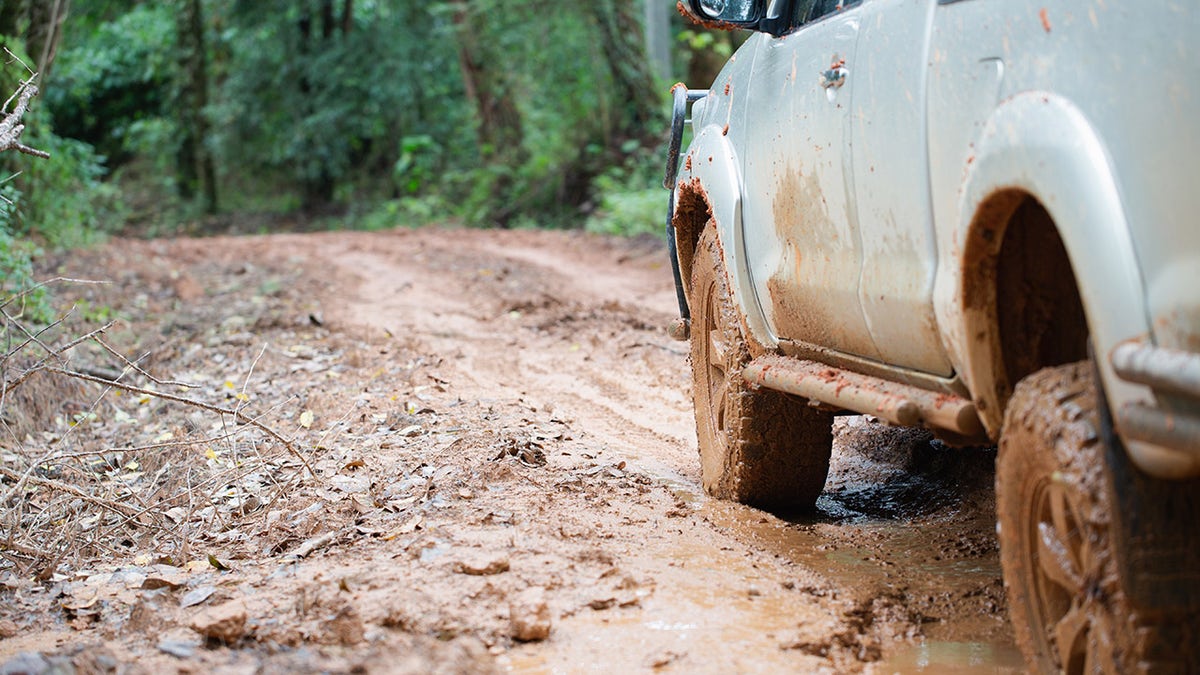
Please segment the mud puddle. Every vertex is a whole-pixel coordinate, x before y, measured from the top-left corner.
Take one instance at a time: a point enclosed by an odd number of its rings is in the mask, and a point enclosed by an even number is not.
[[[867,672],[1022,672],[1023,664],[1008,624],[995,530],[993,449],[953,449],[932,440],[921,431],[889,428],[861,417],[839,420],[829,480],[813,514],[775,515],[734,504],[708,500],[699,511],[712,526],[750,547],[816,572],[865,612],[865,623],[890,623],[883,636],[910,643],[886,650]]]

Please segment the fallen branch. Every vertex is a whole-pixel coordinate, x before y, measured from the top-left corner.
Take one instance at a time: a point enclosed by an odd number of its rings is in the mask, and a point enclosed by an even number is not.
[[[102,338],[96,337],[95,342],[111,355],[125,364],[126,370],[131,369],[140,374],[159,386],[177,386],[183,388],[190,389],[197,388],[198,385],[179,381],[159,379],[136,364],[149,356],[150,352],[147,352],[136,361],[131,361],[117,350],[108,344]]]
[[[131,517],[137,514],[139,510],[120,503],[98,497],[68,483],[51,479],[46,479],[31,475],[28,473],[22,474],[0,466],[0,476],[4,476],[14,481],[19,485],[29,484],[65,493],[115,512],[121,516]]]
[[[107,285],[112,282],[93,280],[72,278],[59,276],[42,281],[20,291],[15,293],[0,303],[0,308],[6,307],[13,302],[22,298],[40,289],[56,283],[63,282],[74,284],[91,285]]]
[[[52,350],[37,339],[32,340],[47,350],[49,354],[11,381],[3,383],[3,387],[0,391],[1,398],[19,386],[34,373],[43,370],[48,372],[57,370],[46,365],[55,357],[60,357],[63,353],[104,332],[113,325],[113,321],[98,329],[94,330],[75,339],[60,348]],[[93,380],[105,383],[112,382],[101,378],[93,378]]]
[[[99,384],[134,393],[145,395],[196,407],[221,414],[231,416],[237,421],[256,427],[284,445],[304,466],[315,479],[317,475],[307,460],[291,441],[260,421],[237,410],[211,404],[192,398],[170,394],[93,376],[63,368],[53,367],[46,367],[44,371]]]

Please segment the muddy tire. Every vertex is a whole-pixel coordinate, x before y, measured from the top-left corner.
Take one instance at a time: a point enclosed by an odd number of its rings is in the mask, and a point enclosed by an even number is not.
[[[1091,363],[1082,362],[1042,370],[1020,381],[1006,410],[997,462],[996,480],[998,529],[1001,559],[1013,628],[1027,663],[1040,672],[1090,673],[1185,672],[1195,648],[1182,639],[1176,617],[1138,611],[1130,601],[1118,566],[1111,521],[1113,501],[1100,428],[1097,393]]]
[[[751,387],[740,375],[750,357],[737,311],[731,300],[714,223],[708,223],[698,243],[691,276],[691,357],[695,414],[704,488],[710,495],[772,510],[810,510],[826,481],[832,442],[832,416],[777,391]]]

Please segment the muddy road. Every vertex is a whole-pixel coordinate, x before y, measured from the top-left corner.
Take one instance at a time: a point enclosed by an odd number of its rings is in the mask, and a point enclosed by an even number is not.
[[[217,481],[220,492],[162,503],[163,520],[150,508],[116,544],[71,551],[48,563],[37,534],[27,532],[0,567],[0,664],[125,671],[612,672],[1019,672],[1020,664],[1007,621],[994,529],[993,450],[951,450],[912,430],[892,429],[864,417],[839,418],[830,478],[815,515],[771,514],[706,498],[699,486],[686,345],[671,341],[663,329],[675,308],[670,272],[662,244],[557,232],[427,230],[341,233],[147,242],[123,241],[61,263],[64,273],[114,282],[72,291],[123,318],[115,339],[153,354],[147,361],[158,373],[201,383],[194,395],[235,402],[296,446],[303,462],[258,437],[206,445],[200,438],[211,413],[187,408],[105,415],[127,403],[110,397],[97,406],[94,445],[117,447],[113,435],[184,438],[171,462],[138,454],[141,464],[204,462],[211,472],[229,452],[263,464]],[[0,445],[12,461],[43,451],[35,432],[54,433],[54,415],[30,412],[14,422],[29,427]],[[109,417],[136,420],[115,432],[102,424]],[[133,491],[149,470],[124,482]]]

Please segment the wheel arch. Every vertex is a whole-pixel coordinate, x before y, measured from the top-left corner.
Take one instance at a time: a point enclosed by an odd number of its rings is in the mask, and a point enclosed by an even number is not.
[[[966,215],[956,259],[955,306],[959,311],[960,350],[955,357],[989,435],[998,438],[1005,407],[1017,380],[1039,369],[1076,357],[1088,338],[1092,343],[1109,400],[1132,400],[1146,395],[1142,389],[1117,379],[1106,355],[1119,342],[1149,335],[1141,275],[1114,173],[1100,138],[1084,116],[1071,102],[1044,92],[1026,92],[1005,100],[990,117],[967,169],[960,212]],[[1066,328],[1071,335],[1020,335],[1022,328],[1044,331]],[[1056,315],[1058,311],[1077,312],[1069,322]]]
[[[700,130],[686,153],[674,190],[675,208],[672,220],[678,261],[689,305],[692,299],[688,281],[691,277],[696,245],[707,222],[711,220],[716,223],[717,237],[733,302],[740,310],[746,335],[753,351],[758,352],[773,344],[753,291],[744,250],[742,222],[742,176],[740,161],[723,128],[711,125]]]

